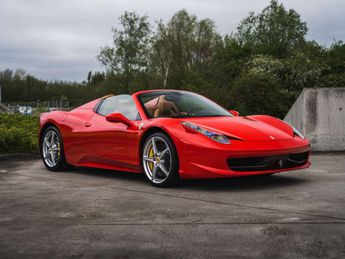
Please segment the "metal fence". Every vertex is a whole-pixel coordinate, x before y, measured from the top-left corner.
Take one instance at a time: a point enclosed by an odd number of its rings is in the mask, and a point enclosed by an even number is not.
[[[36,113],[59,110],[70,110],[70,106],[69,101],[63,100],[54,100],[52,101],[47,101],[25,102],[6,102],[2,104],[6,106],[6,107],[10,109],[13,113],[19,113],[29,115]]]

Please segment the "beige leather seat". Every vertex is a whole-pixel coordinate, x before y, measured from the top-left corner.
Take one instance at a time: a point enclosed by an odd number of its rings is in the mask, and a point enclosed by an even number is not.
[[[176,103],[171,102],[166,100],[164,95],[162,96],[160,96],[158,103],[157,108],[154,113],[154,117],[171,117],[178,116],[180,112],[175,104]]]
[[[159,117],[170,117],[177,116],[179,115],[179,111],[175,103],[166,100],[166,96],[162,95],[156,99],[156,98],[145,104],[145,106],[150,115],[156,118]]]

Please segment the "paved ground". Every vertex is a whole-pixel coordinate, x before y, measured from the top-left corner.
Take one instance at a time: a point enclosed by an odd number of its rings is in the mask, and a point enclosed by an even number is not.
[[[155,188],[146,183],[143,175],[127,174],[102,170],[78,169],[64,173],[53,173],[45,170],[40,160],[32,159],[20,160],[12,159],[0,161],[0,258],[26,257],[24,258],[81,257],[115,258],[120,257],[152,257],[156,258],[177,257],[212,257],[321,258],[345,258],[345,154],[323,155],[312,156],[313,167],[307,170],[283,173],[270,177],[251,177],[222,180],[184,181],[180,187],[172,189]]]

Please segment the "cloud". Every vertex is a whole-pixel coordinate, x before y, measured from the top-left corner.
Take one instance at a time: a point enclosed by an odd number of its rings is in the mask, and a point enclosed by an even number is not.
[[[234,30],[240,21],[251,11],[259,12],[270,2],[266,0],[212,0],[169,0],[165,1],[153,0],[98,0],[72,0],[66,1],[44,0],[1,0],[0,5],[0,70],[7,68],[15,69],[22,68],[28,72],[42,79],[51,80],[57,79],[83,81],[89,70],[104,70],[95,57],[99,51],[100,47],[110,44],[112,40],[111,27],[117,27],[119,23],[118,18],[125,10],[135,11],[142,15],[147,13],[152,23],[161,19],[167,22],[175,12],[183,8],[196,15],[200,18],[209,18],[215,21],[218,31],[222,34],[227,34]],[[345,34],[345,18],[342,14],[342,10],[345,10],[345,1],[339,0],[328,1],[318,0],[311,1],[289,0],[280,1],[288,8],[294,8],[307,23],[309,28],[308,39],[316,39],[320,44],[329,45],[334,39],[341,40]]]

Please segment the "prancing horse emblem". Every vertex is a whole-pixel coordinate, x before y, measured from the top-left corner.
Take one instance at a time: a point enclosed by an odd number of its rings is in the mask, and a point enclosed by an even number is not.
[[[280,169],[283,165],[283,160],[279,160],[278,165],[279,163]]]

